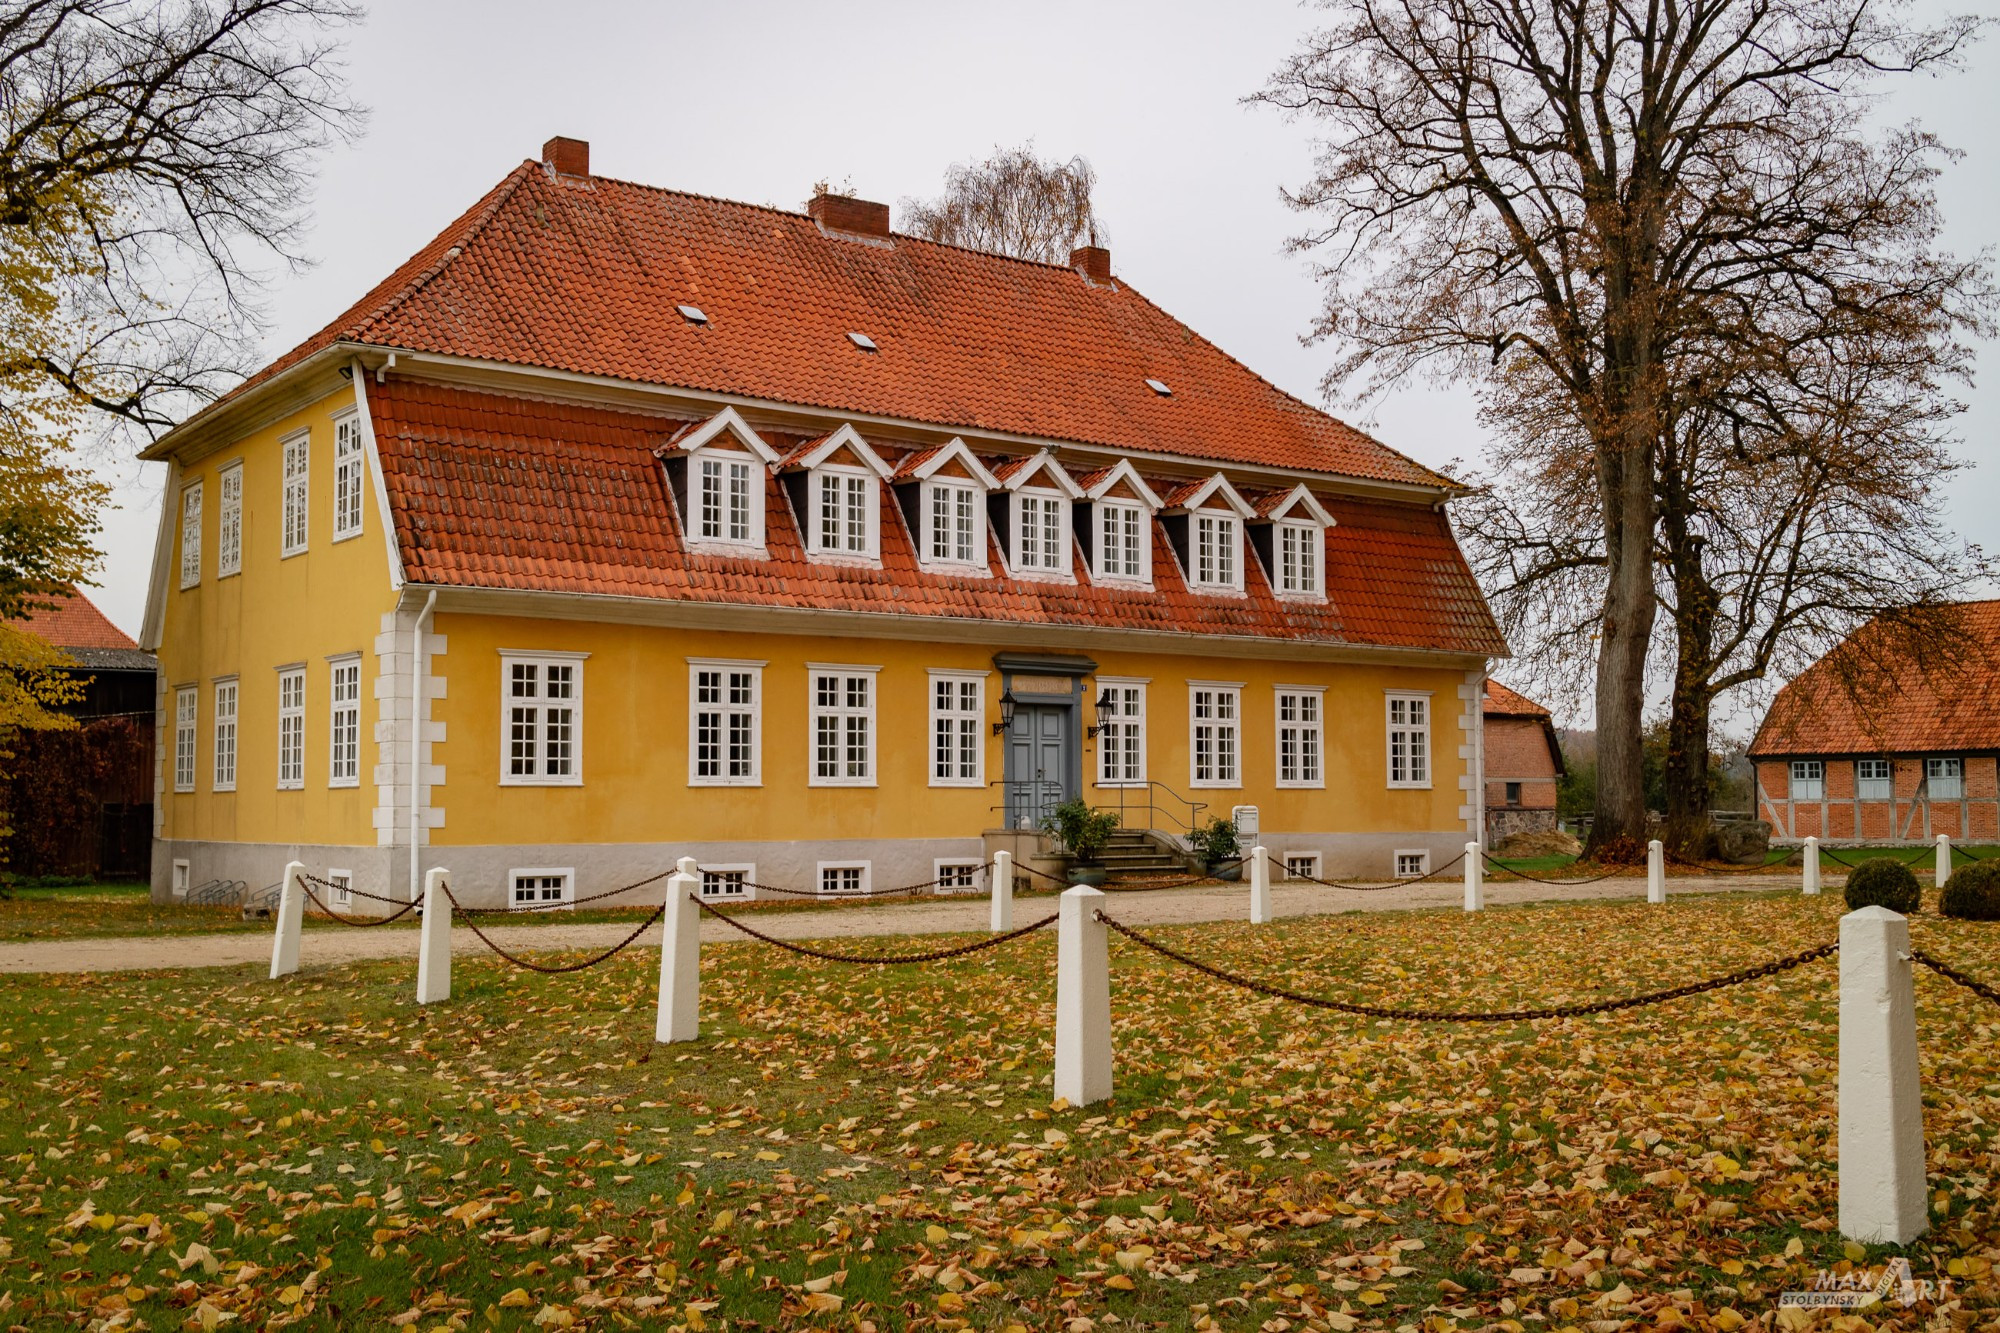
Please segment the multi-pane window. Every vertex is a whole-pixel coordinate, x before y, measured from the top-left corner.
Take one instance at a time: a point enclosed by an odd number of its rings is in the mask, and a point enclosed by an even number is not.
[[[213,789],[217,791],[234,791],[236,782],[237,760],[237,718],[238,682],[234,680],[216,682],[214,696]]]
[[[934,674],[931,678],[931,726],[932,740],[931,785],[983,785],[984,680],[980,677]]]
[[[1318,787],[1323,785],[1323,694],[1317,690],[1279,689],[1276,698],[1277,725],[1278,785],[1288,787]]]
[[[813,744],[812,785],[871,785],[874,780],[875,680],[873,672],[843,667],[811,671],[811,712]]]
[[[1430,785],[1430,700],[1424,695],[1389,695],[1387,702],[1388,784],[1393,787],[1425,787]]]
[[[1962,798],[1963,788],[1963,760],[1956,758],[1932,758],[1925,760],[1925,772],[1928,794],[1931,800],[1958,800]]]
[[[197,690],[191,686],[177,688],[175,699],[174,784],[175,792],[193,792],[196,780],[197,722]]]
[[[336,909],[345,909],[353,906],[352,871],[340,869],[329,869],[325,877],[330,887],[328,905]]]
[[[570,903],[572,875],[569,871],[534,870],[513,872],[511,876],[510,904],[516,907],[556,907]]]
[[[1097,707],[1099,784],[1109,786],[1143,783],[1146,779],[1145,726],[1145,684],[1105,682],[1101,681]]]
[[[1194,540],[1193,565],[1194,582],[1197,587],[1234,589],[1240,586],[1239,547],[1239,530],[1236,518],[1230,515],[1198,512],[1193,516]]]
[[[330,674],[329,786],[349,787],[358,785],[360,752],[360,690],[361,664],[358,659],[350,658],[331,662]]]
[[[1324,541],[1321,530],[1316,524],[1282,523],[1277,526],[1279,577],[1279,592],[1290,595],[1317,596],[1321,593],[1320,565]]]
[[[508,657],[504,659],[505,716],[503,784],[572,784],[580,781],[580,661]]]
[[[310,438],[306,433],[284,441],[283,448],[282,504],[282,554],[288,556],[304,551],[308,544],[308,517]]]
[[[1398,851],[1394,854],[1395,866],[1395,877],[1399,879],[1421,878],[1428,874],[1429,853],[1425,851]]]
[[[302,667],[281,671],[278,678],[279,692],[278,737],[278,771],[277,784],[280,789],[298,789],[303,787],[304,765],[304,712],[305,672]]]
[[[1889,800],[1893,794],[1891,763],[1885,759],[1864,759],[1856,762],[1856,794],[1859,799],[1872,801]]]
[[[218,509],[218,544],[217,577],[239,574],[241,569],[243,498],[243,474],[241,465],[237,463],[218,473],[219,504]]]
[[[1067,545],[1064,535],[1064,500],[1059,496],[1022,493],[1016,496],[1015,510],[1017,526],[1014,564],[1018,569],[1057,571],[1064,569]]]
[[[749,884],[753,876],[753,867],[747,866],[701,866],[699,893],[702,898],[728,898],[743,899],[749,897]]]
[[[202,484],[198,481],[184,488],[182,494],[183,503],[181,521],[180,564],[180,588],[185,589],[199,585],[201,573]]]
[[[1825,793],[1823,760],[1793,761],[1790,765],[1789,795],[1791,800],[1818,801],[1823,799]]]
[[[1099,502],[1097,506],[1098,520],[1099,575],[1108,578],[1143,580],[1147,577],[1146,540],[1148,533],[1148,514],[1141,505]]]
[[[701,456],[697,462],[695,503],[697,535],[704,540],[746,545],[757,545],[761,539],[757,527],[755,509],[756,497],[754,464],[750,459],[727,456]]]
[[[336,541],[360,535],[363,530],[363,500],[366,478],[365,453],[359,416],[351,414],[337,422],[335,429],[335,459],[333,537]]]
[[[819,868],[821,894],[858,894],[867,892],[869,887],[869,863],[830,864],[822,863]]]
[[[843,472],[823,471],[816,474],[817,520],[814,526],[816,549],[821,552],[851,555],[868,555],[874,553],[871,540],[874,479],[867,475]]]
[[[1231,686],[1196,686],[1191,689],[1191,725],[1192,781],[1195,786],[1240,786],[1240,688]]]
[[[983,555],[979,542],[980,512],[978,492],[974,486],[932,481],[928,486],[928,529],[927,555],[931,561],[959,564],[977,564]]]
[[[1316,879],[1320,877],[1320,855],[1314,851],[1307,853],[1287,853],[1284,859],[1284,877],[1288,880],[1299,880]]]
[[[757,663],[692,663],[692,739],[690,781],[697,785],[753,785],[759,781],[759,727],[761,668]]]
[[[977,890],[979,877],[984,868],[983,863],[975,861],[960,862],[938,862],[936,868],[936,890],[940,892],[962,892]]]

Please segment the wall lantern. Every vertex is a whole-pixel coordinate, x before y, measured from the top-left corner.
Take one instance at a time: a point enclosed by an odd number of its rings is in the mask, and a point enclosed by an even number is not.
[[[1000,720],[993,725],[993,734],[998,735],[1005,734],[1010,727],[1016,711],[1016,701],[1010,690],[1003,692],[999,700]]]
[[[1100,693],[1096,701],[1096,712],[1099,722],[1086,728],[1087,738],[1094,739],[1099,735],[1104,725],[1102,721],[1107,711],[1115,706],[1115,701],[1107,688]]]

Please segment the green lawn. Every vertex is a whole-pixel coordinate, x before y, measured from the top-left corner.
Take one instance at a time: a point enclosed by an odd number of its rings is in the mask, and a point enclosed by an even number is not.
[[[658,953],[634,950],[595,972],[550,978],[460,958],[450,1004],[416,1009],[407,962],[312,970],[276,985],[240,971],[0,978],[0,1313],[20,1326],[273,1327],[598,1327],[1049,1328],[1402,1329],[1737,1328],[1822,1270],[1874,1259],[1834,1233],[1835,964],[1828,961],[1711,996],[1597,1018],[1495,1028],[1350,1020],[1219,987],[1113,939],[1118,1097],[1082,1112],[1049,1104],[1054,937],[1049,932],[970,958],[925,967],[847,968],[737,943],[705,950],[703,1040],[674,1048],[651,1043]],[[1158,931],[1199,956],[1312,992],[1411,1004],[1488,1006],[1626,994],[1725,971],[1831,938],[1839,900],[1773,892],[1457,912],[1375,913]],[[1999,1243],[1991,1125],[2000,1119],[2000,1010],[1925,973],[1918,981],[1935,1229],[1909,1252],[1918,1276],[1952,1273],[1961,1300],[1992,1317]],[[1918,918],[1917,943],[1985,978],[2000,978],[2000,927]],[[1897,1306],[1841,1328],[1930,1322]]]

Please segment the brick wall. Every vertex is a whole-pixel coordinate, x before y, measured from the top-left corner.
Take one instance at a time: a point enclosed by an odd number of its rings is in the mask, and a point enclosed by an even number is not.
[[[1535,719],[1488,716],[1485,721],[1485,765],[1488,809],[1509,808],[1553,812],[1557,803],[1557,770],[1542,724]],[[1517,803],[1506,800],[1508,783],[1520,783],[1520,798]]]
[[[1889,843],[1930,841],[1942,833],[1962,842],[2000,842],[2000,761],[1990,755],[1964,757],[1963,797],[1956,800],[1932,800],[1927,793],[1923,757],[1898,757],[1891,760],[1891,800],[1858,800],[1855,761],[1846,757],[1825,759],[1824,799],[1816,802],[1793,801],[1790,796],[1789,761],[1759,760],[1755,765],[1758,814],[1772,825],[1774,839],[1795,843],[1810,835],[1829,842]]]

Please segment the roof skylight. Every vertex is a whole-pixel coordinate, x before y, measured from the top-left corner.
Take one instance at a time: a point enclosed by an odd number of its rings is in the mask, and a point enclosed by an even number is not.
[[[708,316],[698,307],[688,304],[682,304],[677,306],[678,313],[689,323],[705,326],[709,321]]]
[[[1161,396],[1166,397],[1172,396],[1172,390],[1167,384],[1157,378],[1146,378],[1144,382],[1152,391]]]
[[[846,335],[857,348],[867,352],[877,352],[879,348],[872,338],[861,332],[851,331]]]

